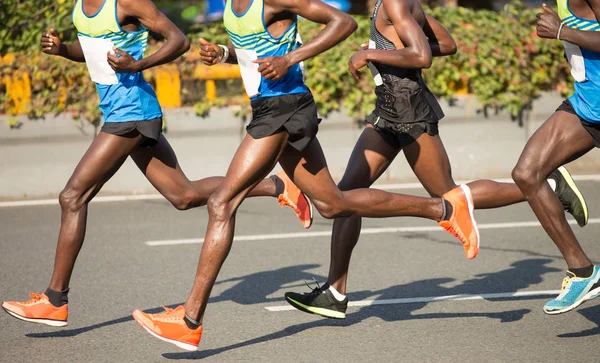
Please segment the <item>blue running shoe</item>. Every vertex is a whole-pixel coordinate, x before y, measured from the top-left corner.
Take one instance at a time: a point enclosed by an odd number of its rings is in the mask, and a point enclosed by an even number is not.
[[[591,276],[587,278],[581,278],[577,277],[571,272],[567,270],[567,277],[564,278],[562,286],[562,292],[557,298],[546,303],[543,309],[546,314],[560,314],[574,309],[586,301],[593,299],[600,296],[600,268],[595,265]]]

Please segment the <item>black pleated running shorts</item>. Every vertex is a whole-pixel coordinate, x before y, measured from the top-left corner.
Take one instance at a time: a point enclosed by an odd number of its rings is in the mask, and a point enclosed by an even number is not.
[[[251,102],[253,117],[251,122],[247,127],[247,131],[253,138],[258,139],[270,136],[285,129],[289,136],[288,142],[292,147],[299,151],[304,150],[317,135],[318,127],[320,120],[317,115],[317,109],[311,92],[296,94],[259,98]]]
[[[105,122],[100,131],[110,134],[127,137],[128,136],[134,137],[141,133],[145,138],[140,146],[144,147],[148,147],[156,145],[162,133],[162,118],[157,118],[155,119],[140,121],[114,122]]]
[[[366,118],[366,122],[372,125],[375,130],[394,148],[401,149],[413,143],[423,134],[434,136],[439,135],[438,122],[445,116],[437,100],[419,76],[417,81],[410,79],[398,79],[376,87],[377,98],[375,111]]]
[[[366,118],[366,122],[372,125],[375,131],[386,140],[386,142],[396,149],[401,149],[410,145],[416,141],[420,136],[426,133],[431,136],[439,135],[438,122],[436,121],[432,122],[424,121],[419,122],[405,123],[387,120],[373,113]]]
[[[582,125],[594,139],[594,145],[600,149],[600,123],[591,123],[584,120],[577,114],[574,108],[569,100],[565,100],[557,109],[556,111],[564,111],[576,115],[579,119]]]

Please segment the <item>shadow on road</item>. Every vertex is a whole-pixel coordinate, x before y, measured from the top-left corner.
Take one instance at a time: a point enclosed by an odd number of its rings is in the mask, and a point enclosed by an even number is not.
[[[561,338],[574,338],[591,336],[600,334],[600,305],[587,308],[576,311],[587,319],[597,325],[596,327],[578,332],[569,333],[557,335]]]
[[[363,291],[350,294],[350,300],[361,300],[374,297],[379,300],[407,297],[452,295],[457,294],[481,294],[493,292],[513,292],[541,282],[542,275],[548,272],[554,272],[559,270],[545,265],[553,261],[548,259],[530,259],[514,263],[508,269],[494,273],[482,274],[457,286],[447,288],[440,285],[455,281],[451,278],[439,278],[422,280],[375,291]],[[530,309],[521,309],[502,312],[450,313],[437,313],[413,314],[424,307],[429,303],[413,303],[409,304],[396,305],[391,309],[381,306],[372,306],[360,308],[357,312],[351,313],[343,320],[336,320],[326,319],[289,326],[283,330],[231,345],[215,349],[181,353],[164,353],[163,357],[170,359],[201,359],[216,355],[231,350],[291,336],[309,329],[324,327],[342,327],[354,325],[366,319],[375,317],[387,321],[397,321],[423,319],[469,318],[484,318],[497,319],[502,323],[514,322],[522,319],[525,314],[529,313]]]
[[[540,283],[545,273],[559,271],[547,265],[553,260],[540,258],[519,261],[502,271],[477,275],[473,278],[453,287],[441,286],[456,281],[451,278],[442,278],[426,279],[379,290],[349,293],[350,300],[374,299],[379,300],[415,297],[512,292]],[[414,313],[424,307],[428,302],[397,305],[392,309],[383,306],[374,306],[362,307],[358,311],[348,314],[345,320],[324,319],[290,326],[283,330],[224,347],[190,353],[164,353],[164,357],[170,359],[200,359],[219,354],[230,350],[291,336],[309,329],[324,327],[340,327],[351,326],[369,318],[377,318],[390,322],[421,319],[482,318],[496,319],[501,323],[515,322],[522,319],[531,310],[522,309],[500,312],[453,312],[420,314]],[[293,289],[305,280],[311,280],[313,276],[322,281],[326,278],[309,272],[320,265],[307,264],[256,273],[241,277],[217,281],[218,284],[238,281],[236,285],[211,298],[210,303],[229,301],[247,305],[278,301],[282,302],[281,298],[268,297],[282,289]],[[97,329],[134,320],[130,316],[124,317],[80,328],[51,332],[26,334],[32,338],[71,337]],[[594,307],[579,312],[591,321],[600,324],[600,316],[598,308]],[[572,337],[598,334],[600,327],[581,332],[565,334],[560,337]],[[154,308],[145,311],[152,313],[159,313],[163,308]],[[505,298],[501,300],[520,300],[523,298]]]

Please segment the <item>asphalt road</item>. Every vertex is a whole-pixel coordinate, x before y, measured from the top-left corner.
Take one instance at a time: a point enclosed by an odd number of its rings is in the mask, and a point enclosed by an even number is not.
[[[245,202],[237,217],[237,236],[261,235],[253,240],[236,242],[213,290],[204,324],[204,334],[198,352],[189,353],[150,337],[130,317],[135,308],[154,311],[183,302],[189,292],[201,244],[179,244],[178,240],[203,237],[207,219],[206,208],[180,213],[161,200],[93,203],[90,208],[87,238],[71,282],[69,326],[60,329],[22,322],[0,313],[0,362],[49,361],[72,362],[151,362],[201,359],[208,362],[592,362],[600,360],[600,300],[588,302],[575,311],[557,316],[547,316],[541,310],[550,290],[559,290],[565,267],[562,257],[540,227],[524,223],[536,220],[526,204],[476,213],[482,229],[482,249],[476,260],[466,261],[462,247],[454,238],[436,229],[414,228],[436,226],[432,222],[410,218],[370,219],[363,224],[373,234],[363,235],[353,257],[349,287],[352,302],[376,301],[382,305],[349,306],[347,320],[330,320],[287,309],[283,297],[285,290],[308,291],[303,281],[326,279],[329,257],[329,239],[326,235],[284,236],[273,238],[272,234],[304,231],[289,209],[281,210],[274,200],[256,199]],[[43,292],[49,280],[60,219],[59,206],[0,207],[0,300],[27,300],[29,291]],[[594,219],[588,227],[575,230],[592,261],[600,262],[600,219]],[[597,182],[580,182],[591,208],[591,218],[599,217],[600,193]],[[452,297],[436,302],[432,297],[496,294],[497,298],[462,300]],[[318,217],[309,232],[329,231],[332,223]],[[516,292],[532,292],[535,296],[510,296]],[[384,227],[407,227],[401,233]],[[167,239],[176,244],[161,245]]]

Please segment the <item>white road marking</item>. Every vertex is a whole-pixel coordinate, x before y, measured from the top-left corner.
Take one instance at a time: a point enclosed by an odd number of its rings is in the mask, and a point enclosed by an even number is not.
[[[263,234],[257,235],[244,235],[234,237],[234,241],[253,241],[293,239],[305,238],[326,237],[331,236],[331,230],[323,231],[291,233]],[[398,227],[376,228],[364,228],[360,231],[362,235],[369,234],[386,234],[416,232],[441,232],[445,230],[438,226],[415,226],[413,227]],[[519,228],[536,227],[540,226],[539,221],[529,221],[525,222],[491,223],[483,224],[478,224],[479,230],[488,229],[498,229]],[[191,244],[200,244],[204,242],[204,238],[194,238],[190,239],[182,239],[164,240],[146,241],[146,245],[153,247],[160,246],[167,246]],[[600,218],[589,219],[588,224],[596,224],[600,223]],[[568,220],[569,224],[576,224],[575,220]]]
[[[417,303],[425,303],[443,301],[481,300],[484,299],[495,299],[510,298],[555,296],[560,294],[561,290],[547,290],[545,291],[527,291],[503,293],[495,293],[475,295],[470,295],[466,294],[430,297],[392,299],[352,301],[348,303],[348,307],[358,307],[378,305],[408,304]],[[273,312],[296,310],[295,308],[290,305],[284,305],[280,306],[270,306],[264,308],[267,310]]]
[[[164,199],[160,194],[140,194],[138,195],[104,196],[95,197],[92,202],[115,202],[130,201],[149,200]],[[23,200],[0,202],[0,208],[15,207],[53,205],[58,205],[58,198],[54,198],[52,199],[30,200]],[[402,183],[398,184],[377,184],[372,187],[383,190],[421,189],[424,187],[419,183]],[[576,181],[600,181],[600,174],[593,174],[589,175],[574,175],[573,178]],[[513,183],[512,179],[492,179],[495,181]],[[455,182],[458,184],[463,184],[473,181],[471,180],[464,180]]]

